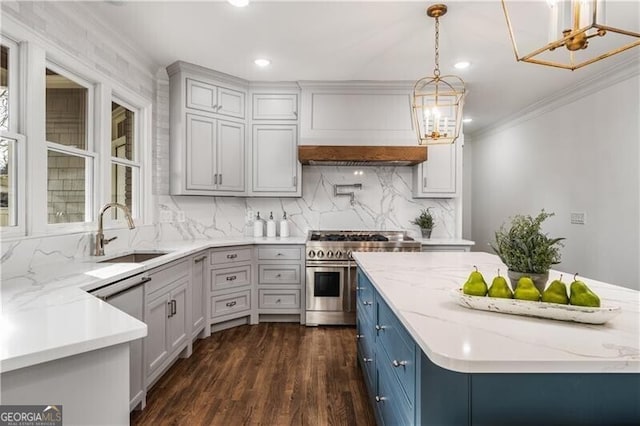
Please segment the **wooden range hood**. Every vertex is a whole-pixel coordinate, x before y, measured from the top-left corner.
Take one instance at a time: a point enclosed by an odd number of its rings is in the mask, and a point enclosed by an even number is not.
[[[298,148],[298,159],[304,165],[330,165],[353,166],[408,166],[418,164],[427,160],[427,146],[361,146],[311,145],[300,145]]]

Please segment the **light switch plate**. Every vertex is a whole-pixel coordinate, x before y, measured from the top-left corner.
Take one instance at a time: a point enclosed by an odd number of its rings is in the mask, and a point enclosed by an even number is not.
[[[570,216],[570,220],[571,224],[577,224],[584,225],[586,222],[586,213],[584,212],[571,212]]]

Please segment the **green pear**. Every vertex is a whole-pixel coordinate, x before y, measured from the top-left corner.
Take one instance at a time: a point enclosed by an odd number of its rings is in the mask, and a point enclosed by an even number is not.
[[[500,298],[513,298],[513,293],[504,277],[500,276],[500,271],[498,268],[498,274],[493,280],[488,292],[489,297]]]
[[[592,291],[588,287],[584,282],[577,280],[577,274],[574,274],[574,280],[570,286],[570,305],[593,307],[600,307],[600,300],[598,296]]]
[[[515,299],[534,301],[539,301],[541,296],[539,290],[535,286],[531,278],[526,276],[523,276],[518,280],[514,294]]]
[[[476,296],[485,296],[487,293],[487,285],[482,274],[478,270],[476,266],[474,266],[475,270],[469,275],[468,279],[463,286],[463,293],[466,294]]]
[[[562,274],[559,280],[554,280],[547,288],[542,294],[542,301],[547,303],[568,304],[569,300],[567,293],[566,285],[562,281]]]

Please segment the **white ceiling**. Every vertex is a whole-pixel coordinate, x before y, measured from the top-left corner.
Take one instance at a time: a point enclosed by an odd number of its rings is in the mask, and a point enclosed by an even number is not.
[[[93,2],[86,5],[108,28],[115,30],[135,49],[144,52],[159,66],[166,66],[177,60],[182,60],[251,80],[270,81],[325,80],[416,80],[433,72],[434,20],[425,15],[426,6],[436,2],[414,1],[350,1],[297,1],[279,2],[253,0],[247,8],[236,8],[223,1],[151,1],[133,2],[113,1]],[[484,129],[542,99],[640,55],[640,46],[574,72],[515,61],[500,1],[448,1],[447,15],[441,18],[440,55],[442,74],[455,73],[467,82],[468,93],[464,114],[473,118],[473,123],[464,127],[467,133]],[[629,30],[640,32],[640,1],[615,2]],[[524,2],[514,4],[512,13],[530,24],[535,23]],[[272,66],[261,70],[252,63],[257,56],[272,59]],[[470,61],[473,66],[463,71],[454,70],[453,64],[462,59]],[[609,20],[617,14],[610,4],[607,14]]]

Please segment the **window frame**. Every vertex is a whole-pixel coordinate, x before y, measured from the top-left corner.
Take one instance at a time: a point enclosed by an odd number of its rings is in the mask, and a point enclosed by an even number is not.
[[[20,44],[5,34],[0,33],[0,44],[9,48],[8,59],[8,69],[9,77],[8,81],[9,95],[8,107],[9,113],[7,130],[0,129],[0,136],[14,141],[13,157],[14,169],[11,187],[14,193],[12,198],[15,204],[12,208],[15,216],[15,226],[0,227],[0,237],[4,239],[8,237],[22,237],[26,235],[26,212],[25,208],[26,192],[26,153],[25,149],[26,141],[25,135],[20,133],[21,127],[21,105],[20,100],[24,92],[21,87],[22,79],[22,54]]]
[[[85,133],[85,149],[76,148],[47,140],[45,130],[45,157],[48,157],[49,150],[85,159],[85,203],[84,210],[85,220],[80,222],[48,223],[48,199],[45,204],[45,215],[42,220],[48,232],[59,230],[75,231],[84,229],[91,224],[95,223],[96,207],[98,194],[96,183],[98,179],[96,174],[100,163],[99,147],[100,141],[95,132],[95,124],[98,118],[95,91],[95,84],[88,81],[67,67],[62,66],[57,62],[48,57],[45,61],[45,70],[49,69],[62,76],[87,89]],[[48,192],[48,161],[47,170],[43,176]],[[46,99],[46,81],[44,87],[43,100]],[[45,108],[44,125],[46,130],[46,110]]]

